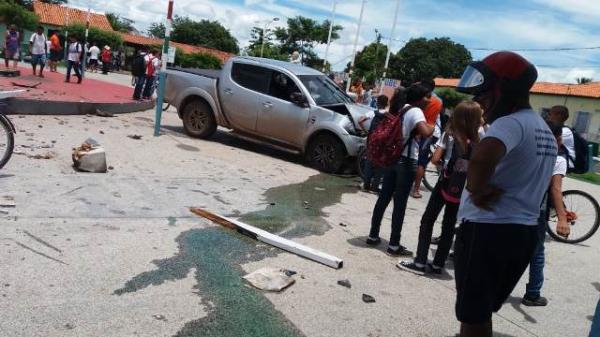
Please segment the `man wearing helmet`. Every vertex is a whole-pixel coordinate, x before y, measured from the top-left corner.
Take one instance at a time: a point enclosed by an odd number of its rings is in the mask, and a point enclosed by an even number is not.
[[[537,78],[537,69],[520,55],[510,52],[497,52],[467,67],[457,87],[458,91],[474,95],[474,99],[484,108],[484,119],[491,125],[485,136],[473,152],[469,167],[466,190],[462,197],[459,216],[462,222],[457,233],[455,249],[457,299],[456,304],[456,316],[461,323],[461,336],[492,336],[492,313],[499,310],[512,291],[528,265],[538,241],[537,222],[543,197],[548,188],[557,153],[557,146],[555,138],[542,118],[532,110],[529,101],[529,91]]]

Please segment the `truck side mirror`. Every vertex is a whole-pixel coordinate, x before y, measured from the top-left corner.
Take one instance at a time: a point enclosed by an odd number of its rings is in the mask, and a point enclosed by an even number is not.
[[[307,100],[305,96],[300,92],[292,92],[294,93],[290,94],[290,98],[291,102],[301,107],[305,108],[309,107],[308,101]]]

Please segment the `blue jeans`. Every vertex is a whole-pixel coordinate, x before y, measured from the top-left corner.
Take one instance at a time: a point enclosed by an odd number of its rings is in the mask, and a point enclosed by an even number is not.
[[[538,220],[538,237],[539,239],[538,244],[531,259],[529,268],[529,281],[526,285],[526,292],[525,296],[531,298],[537,298],[541,296],[541,291],[543,284],[544,278],[545,251],[544,242],[546,234],[547,212],[542,211]]]
[[[374,238],[378,238],[382,219],[387,207],[393,198],[394,202],[394,206],[392,218],[392,229],[389,244],[391,246],[400,246],[401,232],[410,191],[416,175],[416,161],[403,156],[398,163],[391,167],[386,169],[383,180],[383,186],[373,211],[371,227],[369,237]]]
[[[363,178],[364,188],[368,190],[378,190],[382,179],[384,170],[380,168],[376,167],[367,159],[364,164],[364,176]]]
[[[72,70],[74,70],[79,82],[82,80],[82,77],[80,69],[80,64],[69,60],[67,63],[67,70],[66,77],[66,81],[70,81],[71,73]]]
[[[154,89],[154,85],[156,77],[154,76],[150,77],[146,77],[146,81],[142,97],[145,98],[150,98],[152,95]]]
[[[136,76],[135,79],[135,87],[133,97],[133,99],[140,99],[142,94],[142,90],[144,89],[144,85],[146,80],[146,76],[142,75],[143,76]]]
[[[599,299],[596,309],[595,314],[592,325],[589,337],[600,337],[600,301]]]

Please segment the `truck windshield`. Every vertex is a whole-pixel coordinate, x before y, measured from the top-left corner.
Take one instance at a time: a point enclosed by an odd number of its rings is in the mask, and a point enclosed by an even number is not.
[[[353,103],[353,100],[332,81],[326,75],[300,75],[299,78],[307,89],[317,105],[322,106],[337,104]]]

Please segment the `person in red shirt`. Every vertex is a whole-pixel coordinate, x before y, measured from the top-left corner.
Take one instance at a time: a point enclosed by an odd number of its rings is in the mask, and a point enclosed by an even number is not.
[[[111,49],[109,46],[105,46],[102,52],[101,57],[103,65],[102,66],[102,74],[107,75],[109,71],[109,66],[111,62],[112,56]]]
[[[56,30],[49,39],[51,43],[50,50],[50,71],[53,72],[57,72],[57,67],[58,63],[61,58],[62,54],[61,52],[63,48],[62,48],[59,37],[58,36]]]

